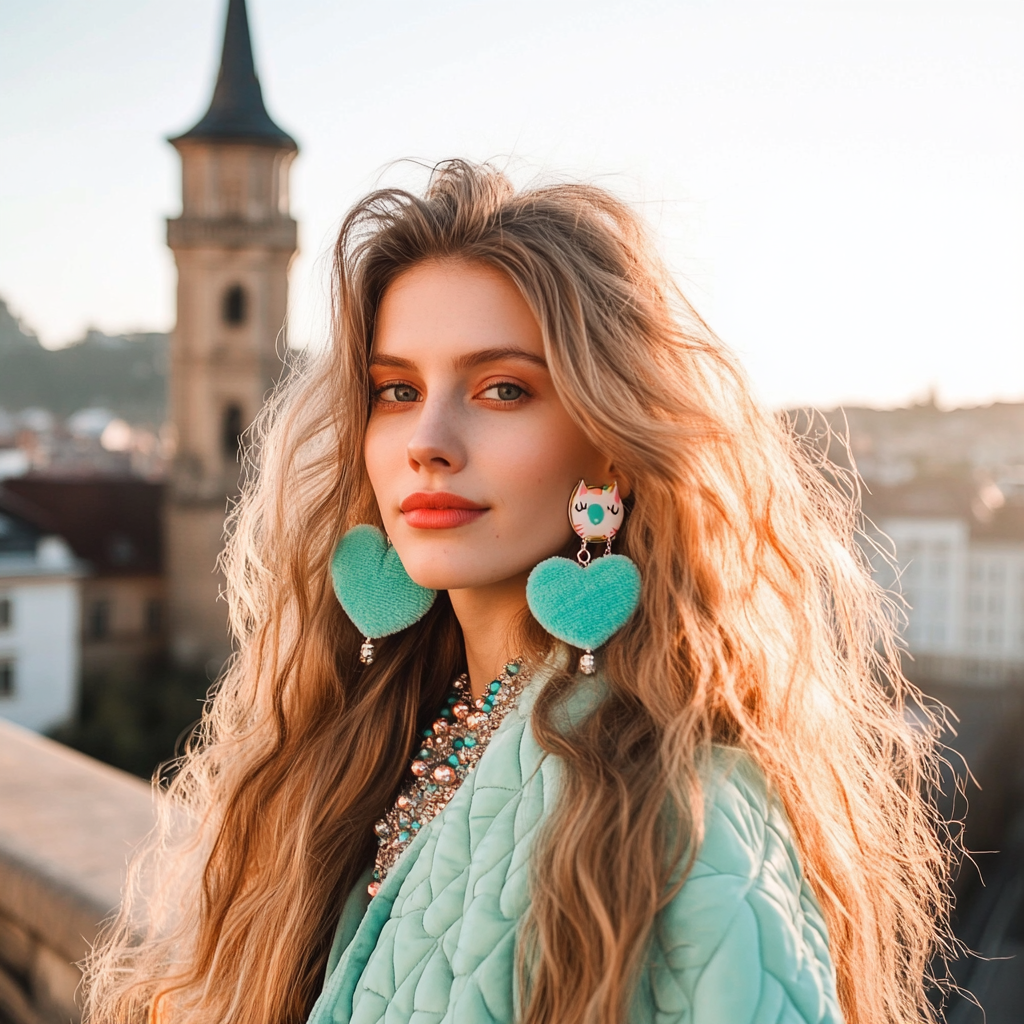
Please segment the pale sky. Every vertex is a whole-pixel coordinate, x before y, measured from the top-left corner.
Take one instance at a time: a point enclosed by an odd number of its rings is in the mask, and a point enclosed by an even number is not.
[[[325,253],[346,207],[380,180],[408,180],[408,171],[385,171],[398,158],[510,158],[517,177],[582,177],[605,185],[641,205],[688,294],[744,362],[761,396],[770,404],[903,403],[935,387],[943,404],[1024,399],[1024,3],[980,0],[810,0],[805,3],[609,0],[247,0],[257,63],[269,112],[301,144],[291,181],[302,250],[292,269],[291,341],[322,344],[326,311]],[[227,0],[0,0],[0,294],[48,346],[68,343],[91,325],[113,332],[173,327],[174,266],[164,242],[164,218],[179,211],[179,157],[163,139],[193,125],[210,102]]]

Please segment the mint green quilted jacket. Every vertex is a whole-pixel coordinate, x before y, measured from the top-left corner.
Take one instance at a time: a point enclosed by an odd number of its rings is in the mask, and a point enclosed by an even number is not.
[[[557,759],[544,756],[529,730],[529,691],[518,708],[507,716],[478,765],[442,813],[427,825],[397,862],[372,901],[366,894],[369,872],[356,887],[343,908],[329,962],[325,986],[309,1018],[310,1024],[501,1024],[518,1018],[514,967],[517,926],[529,904],[528,867],[534,839],[558,789]],[[706,834],[698,859],[681,890],[657,920],[628,1020],[634,1024],[838,1024],[841,1019],[823,915],[802,873],[789,824],[779,804],[768,797],[763,778],[744,755],[720,747],[706,785]]]

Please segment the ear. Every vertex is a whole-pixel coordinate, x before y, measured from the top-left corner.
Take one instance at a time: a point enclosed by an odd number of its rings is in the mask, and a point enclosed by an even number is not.
[[[612,495],[611,500],[613,504],[621,504],[621,500],[618,483],[616,481],[613,486],[613,491]]]
[[[581,479],[578,486],[576,493],[576,497],[586,497],[588,493],[588,489],[585,480]]]

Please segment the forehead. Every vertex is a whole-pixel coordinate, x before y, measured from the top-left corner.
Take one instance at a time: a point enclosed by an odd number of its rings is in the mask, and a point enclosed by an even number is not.
[[[486,264],[469,262],[431,261],[418,264],[399,275],[386,290],[379,305],[373,343],[373,353],[395,355],[410,358],[432,352],[458,354],[477,349],[517,347],[543,355],[543,340],[538,322],[516,286],[504,273]]]

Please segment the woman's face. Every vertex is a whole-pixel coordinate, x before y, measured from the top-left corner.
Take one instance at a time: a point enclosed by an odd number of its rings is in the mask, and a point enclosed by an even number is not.
[[[425,587],[447,590],[482,587],[526,575],[538,562],[562,549],[572,534],[566,511],[570,492],[582,477],[592,484],[611,482],[611,465],[575,425],[555,391],[545,360],[540,326],[518,290],[503,273],[480,263],[424,262],[401,274],[386,291],[379,307],[371,364],[374,400],[365,441],[365,462],[385,528],[411,578]]]

